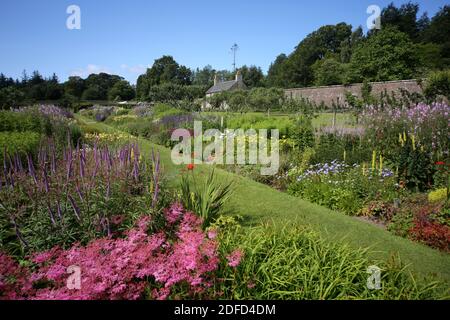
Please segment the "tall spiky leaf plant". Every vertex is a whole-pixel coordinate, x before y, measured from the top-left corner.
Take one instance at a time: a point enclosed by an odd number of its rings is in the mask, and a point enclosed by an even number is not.
[[[224,205],[231,195],[233,183],[229,182],[224,183],[218,182],[215,176],[215,171],[213,168],[210,172],[206,180],[202,181],[201,183],[197,183],[193,172],[192,174],[192,178],[188,175],[183,175],[181,181],[181,201],[186,209],[195,213],[203,219],[203,227],[206,228],[218,217],[222,210]]]

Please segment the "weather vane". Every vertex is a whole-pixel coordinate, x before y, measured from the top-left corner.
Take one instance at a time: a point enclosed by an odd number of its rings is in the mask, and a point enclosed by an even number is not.
[[[236,43],[231,47],[231,50],[233,54],[233,72],[237,71],[236,70],[236,52],[238,51],[239,47]]]

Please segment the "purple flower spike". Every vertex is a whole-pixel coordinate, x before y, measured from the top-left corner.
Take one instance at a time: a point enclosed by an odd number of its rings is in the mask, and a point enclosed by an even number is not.
[[[80,176],[83,180],[85,176],[85,166],[84,161],[82,156],[81,155],[79,164],[80,170],[79,168],[80,172]]]
[[[23,237],[21,232],[20,231],[19,227],[16,222],[14,218],[12,218],[12,222],[14,227],[17,238],[18,238],[27,249],[29,246],[27,242]]]
[[[77,182],[76,186],[76,190],[79,197],[81,201],[84,201],[83,193],[82,193],[78,184]]]
[[[58,199],[57,206],[57,211],[58,217],[61,221],[62,220],[61,207],[59,200]]]
[[[72,168],[72,159],[71,156],[67,164],[67,167],[66,176],[68,182],[71,176]]]
[[[76,217],[80,222],[81,218],[80,210],[76,204],[76,203],[71,195],[68,195],[68,198],[71,203],[72,207],[73,207],[74,213]]]
[[[4,149],[3,160],[3,164],[5,175],[7,171],[7,161],[6,163],[7,154],[6,147]]]
[[[28,163],[28,168],[30,176],[32,177],[36,185],[38,185],[38,181],[37,180],[35,171],[32,159],[31,158],[30,154],[27,155]]]
[[[56,173],[56,153],[54,144],[52,142],[51,149],[51,170],[53,174]]]
[[[17,173],[15,172],[17,172],[15,166],[14,166],[10,156],[8,155],[7,154],[9,165],[10,171],[12,168],[13,172]]]
[[[49,193],[49,182],[46,167],[45,169],[45,165],[43,168],[43,172],[44,184],[46,193]]]
[[[106,198],[109,199],[110,197],[110,191],[111,185],[109,175],[108,177],[107,185]]]
[[[49,213],[50,219],[54,227],[56,224],[53,212],[49,204],[47,206]]]

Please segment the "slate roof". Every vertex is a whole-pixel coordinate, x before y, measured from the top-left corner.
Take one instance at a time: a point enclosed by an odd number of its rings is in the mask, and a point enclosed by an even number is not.
[[[227,91],[231,90],[234,86],[234,85],[238,84],[238,81],[234,80],[229,81],[221,82],[214,86],[210,88],[207,92],[207,94],[210,94],[220,92]]]

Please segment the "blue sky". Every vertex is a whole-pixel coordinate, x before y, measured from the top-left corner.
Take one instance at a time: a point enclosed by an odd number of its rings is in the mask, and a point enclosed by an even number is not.
[[[362,25],[365,29],[368,16],[365,9],[374,3],[382,8],[392,1],[376,0],[309,1],[293,0],[229,0],[225,1],[203,0],[132,0],[125,1],[108,0],[2,0],[0,4],[0,71],[11,77],[20,77],[24,68],[29,72],[38,70],[47,77],[55,71],[62,81],[71,75],[86,76],[90,73],[103,71],[120,75],[132,82],[156,59],[165,54],[172,55],[178,62],[191,68],[202,67],[209,64],[218,69],[231,69],[232,59],[230,48],[236,42],[240,47],[237,56],[237,65],[257,65],[266,71],[278,54],[291,52],[298,43],[309,33],[326,24],[334,24],[344,21],[356,27]],[[66,29],[67,7],[74,4],[81,8],[81,30]],[[439,0],[418,1],[422,12],[427,11],[430,17],[449,1]],[[408,1],[393,1],[397,6]]]

